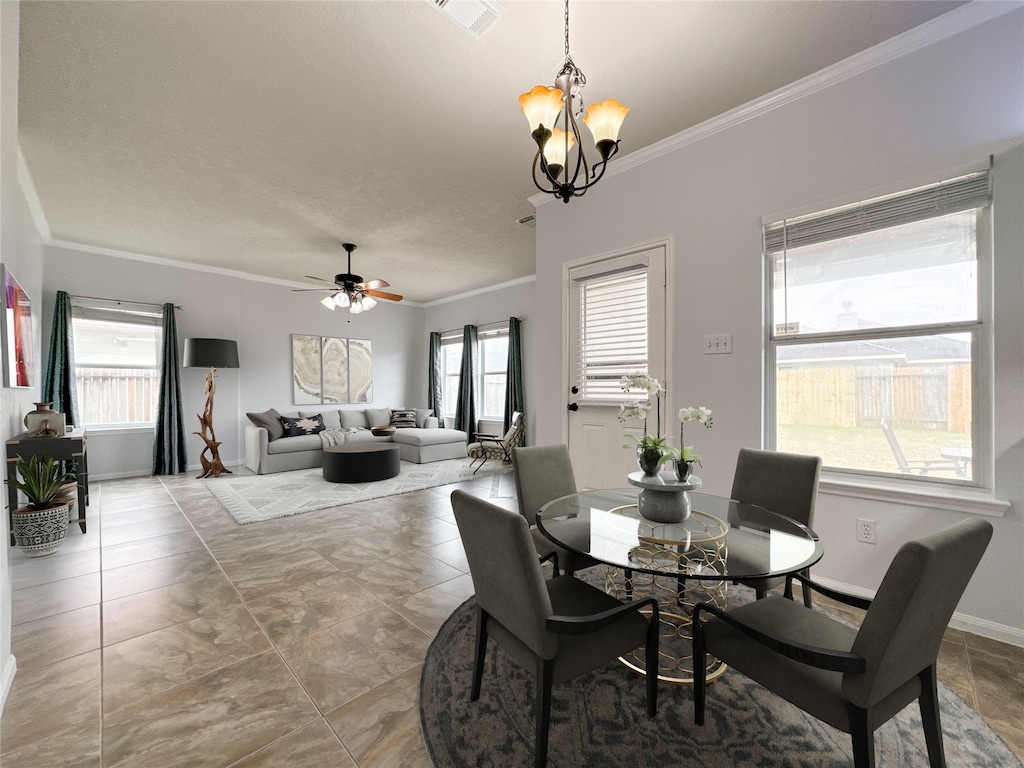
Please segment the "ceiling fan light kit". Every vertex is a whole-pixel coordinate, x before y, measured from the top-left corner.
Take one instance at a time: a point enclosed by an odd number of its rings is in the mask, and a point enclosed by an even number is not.
[[[543,192],[559,197],[567,204],[572,197],[580,197],[603,177],[608,161],[619,151],[618,133],[630,109],[614,98],[589,106],[583,120],[592,134],[601,161],[591,166],[584,151],[577,119],[583,112],[582,90],[586,83],[586,77],[574,63],[569,52],[569,2],[565,1],[565,60],[553,87],[538,85],[519,97],[521,108],[529,123],[532,136],[538,147],[534,160],[532,174],[535,186]],[[562,128],[556,127],[561,114]]]
[[[389,287],[389,283],[383,280],[376,279],[363,282],[362,276],[351,273],[351,256],[357,245],[343,242],[342,246],[348,254],[348,272],[335,275],[332,288],[292,289],[296,291],[330,291],[331,293],[320,301],[323,306],[333,311],[337,308],[348,309],[351,314],[357,314],[373,309],[377,304],[377,298],[398,302],[404,299],[401,295],[385,292],[378,289]],[[307,278],[329,283],[333,282],[318,277],[306,275]]]

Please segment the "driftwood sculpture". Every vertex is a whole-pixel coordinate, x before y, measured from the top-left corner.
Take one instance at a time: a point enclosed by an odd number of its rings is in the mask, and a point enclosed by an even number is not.
[[[199,436],[206,444],[200,456],[203,472],[196,478],[216,477],[224,473],[232,473],[223,464],[219,455],[219,447],[222,443],[216,440],[213,425],[213,405],[216,388],[215,382],[216,368],[212,368],[206,375],[205,393],[207,397],[203,413],[198,415],[201,431],[193,433]],[[207,452],[211,454],[207,459]]]

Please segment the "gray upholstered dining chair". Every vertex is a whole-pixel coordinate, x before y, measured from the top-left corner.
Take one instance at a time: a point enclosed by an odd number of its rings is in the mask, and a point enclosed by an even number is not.
[[[578,570],[595,565],[597,561],[554,544],[537,529],[536,520],[539,509],[551,500],[578,492],[568,447],[562,444],[513,448],[512,461],[519,507],[520,512],[529,524],[535,547],[542,560],[552,559],[555,577],[559,575],[560,569],[571,575]],[[589,536],[589,526],[581,535]]]
[[[931,768],[945,768],[936,680],[936,657],[948,623],[992,536],[992,525],[981,519],[970,519],[902,545],[895,556],[873,600],[851,597],[821,587],[800,576],[794,577],[828,597],[867,610],[859,630],[784,597],[771,596],[725,612],[705,602],[694,609],[694,658],[703,660],[708,652],[809,714],[851,735],[856,768],[874,767],[874,731],[917,698],[919,705]],[[702,725],[705,717],[706,675],[704,664],[695,663],[695,723]]]
[[[582,675],[640,646],[645,646],[647,668],[657,669],[659,643],[657,602],[652,598],[624,604],[601,590],[567,575],[545,580],[533,546],[525,518],[457,489],[451,496],[453,510],[467,556],[476,593],[478,617],[471,701],[479,699],[488,636],[492,638],[517,662],[534,675],[537,681],[535,766],[542,768],[546,763],[552,685]],[[648,675],[646,685],[648,715],[655,716],[657,708],[657,675]]]
[[[738,455],[731,493],[731,499],[763,507],[788,517],[810,528],[813,524],[821,462],[819,457],[781,452],[742,448]],[[754,589],[758,599],[763,598],[767,591],[786,582],[783,576],[771,578],[741,580],[740,582]],[[804,605],[811,607],[810,590],[803,589]],[[802,574],[808,576],[808,570]]]

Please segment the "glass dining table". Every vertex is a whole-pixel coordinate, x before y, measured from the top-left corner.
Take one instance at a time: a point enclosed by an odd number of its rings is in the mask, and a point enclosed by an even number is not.
[[[690,635],[693,605],[708,601],[727,610],[730,583],[745,579],[783,576],[807,569],[821,559],[824,549],[815,532],[784,515],[784,510],[775,511],[704,493],[689,492],[688,516],[679,523],[653,522],[641,516],[637,508],[639,487],[621,489],[588,491],[557,498],[539,509],[537,526],[547,538],[567,549],[605,564],[604,589],[622,600],[657,598],[662,628],[659,679],[676,685],[693,683],[693,656]],[[641,648],[637,654],[621,657],[624,664],[641,673],[647,674]],[[716,679],[726,668],[719,660],[708,660],[708,680]]]

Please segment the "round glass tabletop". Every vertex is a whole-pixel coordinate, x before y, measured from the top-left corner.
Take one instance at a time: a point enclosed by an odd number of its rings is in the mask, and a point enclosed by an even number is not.
[[[712,580],[760,578],[794,573],[815,564],[823,556],[823,547],[813,531],[782,514],[759,507],[704,493],[688,492],[691,510],[688,518],[678,523],[653,522],[639,515],[637,507],[639,488],[583,492],[559,498],[543,506],[537,516],[538,527],[549,539],[565,548],[607,564],[632,571]]]

